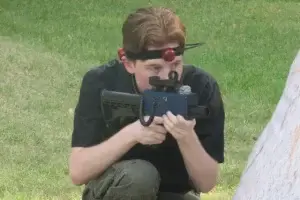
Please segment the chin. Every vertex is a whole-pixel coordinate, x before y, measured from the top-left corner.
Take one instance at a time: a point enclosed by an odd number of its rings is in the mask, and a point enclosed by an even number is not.
[[[140,89],[141,92],[143,92],[147,90],[151,90],[153,88],[151,87],[146,87],[148,88]]]

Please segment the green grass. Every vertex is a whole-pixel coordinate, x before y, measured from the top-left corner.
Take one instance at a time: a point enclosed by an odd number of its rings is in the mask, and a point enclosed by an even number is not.
[[[226,107],[226,160],[222,167],[222,172],[218,186],[213,193],[204,195],[203,199],[231,199],[254,143],[269,119],[278,101],[284,86],[289,68],[300,46],[300,3],[296,1],[264,0],[251,0],[245,1],[221,0],[217,1],[201,0],[184,1],[180,0],[151,1],[141,0],[124,1],[118,0],[107,1],[83,0],[64,1],[54,0],[1,0],[0,7],[0,129],[1,136],[0,145],[0,198],[6,200],[17,199],[40,200],[57,199],[61,200],[80,199],[81,188],[72,185],[68,176],[68,160],[71,139],[73,112],[77,99],[82,76],[92,66],[99,65],[116,56],[116,49],[121,45],[121,26],[126,15],[136,7],[148,5],[163,5],[171,7],[181,16],[188,29],[188,42],[204,41],[208,44],[201,48],[190,50],[186,55],[186,62],[201,66],[216,77],[221,87]]]

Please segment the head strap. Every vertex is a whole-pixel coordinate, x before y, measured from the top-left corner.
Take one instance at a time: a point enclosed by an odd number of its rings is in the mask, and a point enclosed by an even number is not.
[[[146,50],[139,53],[135,53],[127,51],[126,52],[122,49],[119,49],[118,54],[119,54],[119,58],[124,55],[126,55],[127,58],[134,60],[139,60],[158,59],[163,58],[165,61],[170,62],[174,60],[176,56],[179,56],[184,54],[184,51],[189,49],[197,47],[204,44],[205,43],[196,43],[192,44],[186,44],[186,46],[184,48],[180,47],[172,48],[168,48],[160,50]]]
[[[184,51],[184,49],[179,47],[176,48],[170,48],[159,50],[149,50],[143,51],[139,53],[135,53],[127,51],[125,52],[126,56],[130,59],[137,60],[143,60],[154,59],[158,59],[162,58],[170,63],[176,56],[183,55]]]

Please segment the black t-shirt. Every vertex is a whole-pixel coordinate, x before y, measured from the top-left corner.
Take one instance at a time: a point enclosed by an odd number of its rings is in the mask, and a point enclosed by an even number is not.
[[[89,70],[83,77],[79,98],[75,111],[74,122],[74,128],[72,138],[72,147],[89,147],[100,143],[108,138],[122,127],[138,119],[138,118],[127,121],[118,121],[110,126],[106,125],[103,115],[102,116],[100,93],[103,88],[121,92],[134,93],[134,82],[131,75],[125,69],[123,65],[116,60],[113,60],[102,66],[96,67]],[[210,106],[213,110],[214,117],[207,119],[197,119],[195,129],[199,139],[208,154],[220,163],[224,163],[224,121],[225,117],[223,103],[217,82],[213,77],[201,69],[190,65],[185,65],[182,80],[184,85],[189,85],[193,91],[199,95],[199,104]],[[151,162],[159,171],[162,179],[161,184],[160,191],[179,192],[184,192],[192,189],[184,163],[176,142],[169,134],[166,140],[163,144],[155,146],[155,148],[138,144],[125,154],[121,159],[143,159]]]

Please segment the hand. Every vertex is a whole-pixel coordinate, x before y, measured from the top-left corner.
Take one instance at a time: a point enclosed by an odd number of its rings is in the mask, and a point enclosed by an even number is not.
[[[178,141],[193,135],[194,131],[194,126],[195,128],[196,123],[195,119],[191,120],[185,120],[182,116],[178,115],[178,116],[173,115],[169,110],[163,117],[163,122],[164,126],[169,133]]]
[[[138,120],[135,122],[129,125],[128,129],[129,128],[131,129],[130,132],[134,138],[135,141],[144,145],[147,145],[160,144],[165,140],[167,131],[164,127],[163,125],[163,121],[162,117],[154,117],[154,119],[151,125],[147,127],[141,125],[140,121]],[[145,120],[148,120],[149,116],[148,118],[147,116]]]

